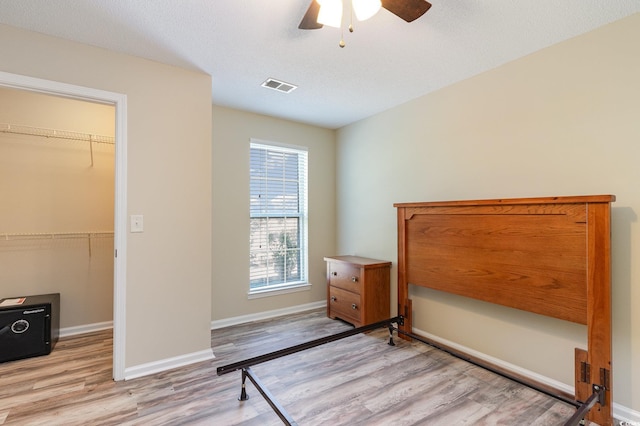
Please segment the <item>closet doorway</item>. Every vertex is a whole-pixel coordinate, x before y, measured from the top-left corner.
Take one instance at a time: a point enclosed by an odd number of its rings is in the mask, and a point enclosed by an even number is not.
[[[3,284],[1,297],[9,297],[50,293],[61,293],[60,336],[76,334],[112,327],[114,332],[113,361],[113,379],[124,380],[124,274],[125,234],[124,159],[126,97],[122,95],[4,73],[0,73],[0,195],[3,201],[0,211],[0,280]]]

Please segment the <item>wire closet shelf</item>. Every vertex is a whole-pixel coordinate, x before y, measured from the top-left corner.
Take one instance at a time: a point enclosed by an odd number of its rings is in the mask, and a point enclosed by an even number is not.
[[[0,123],[0,133],[25,135],[48,138],[87,142],[89,145],[91,160],[91,166],[94,166],[93,153],[93,144],[98,143],[102,144],[115,145],[115,137],[67,130],[61,130],[4,123]]]
[[[39,233],[0,233],[0,240],[8,241],[23,240],[53,240],[76,239],[87,239],[87,245],[89,256],[90,258],[92,254],[92,239],[111,238],[115,235],[113,231],[91,231],[87,232],[61,232]]]

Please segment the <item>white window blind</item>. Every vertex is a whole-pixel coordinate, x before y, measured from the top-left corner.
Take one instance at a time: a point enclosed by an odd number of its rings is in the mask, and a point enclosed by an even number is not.
[[[307,283],[307,151],[303,149],[252,142],[250,146],[250,291],[260,291]]]

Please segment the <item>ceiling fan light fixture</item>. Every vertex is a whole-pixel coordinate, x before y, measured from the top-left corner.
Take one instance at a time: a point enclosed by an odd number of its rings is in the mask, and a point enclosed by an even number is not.
[[[352,0],[353,9],[357,19],[360,21],[366,20],[374,16],[380,9],[382,5],[380,0]]]
[[[343,7],[342,0],[316,0],[320,7],[318,15],[317,22],[321,24],[334,27],[341,28]]]

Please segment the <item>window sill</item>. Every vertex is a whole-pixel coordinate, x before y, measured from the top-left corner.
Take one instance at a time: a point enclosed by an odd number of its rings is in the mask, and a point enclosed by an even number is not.
[[[250,290],[248,294],[248,299],[254,299],[274,296],[291,293],[304,291],[308,291],[312,288],[310,283],[299,283],[285,286],[281,286],[272,288]]]

